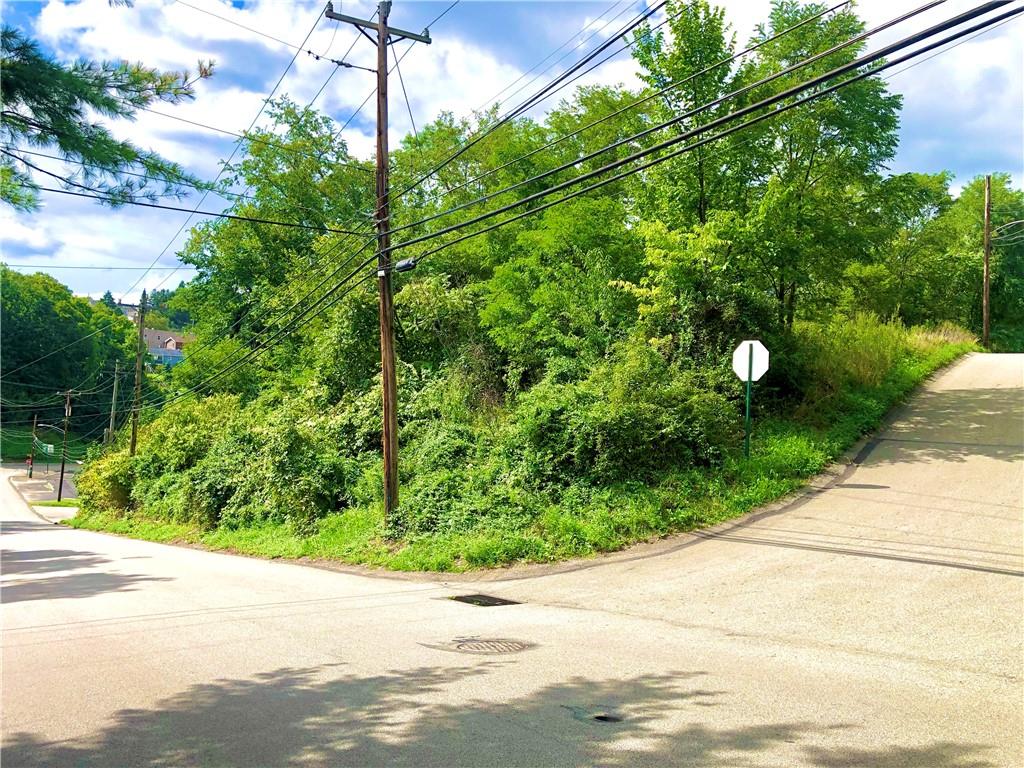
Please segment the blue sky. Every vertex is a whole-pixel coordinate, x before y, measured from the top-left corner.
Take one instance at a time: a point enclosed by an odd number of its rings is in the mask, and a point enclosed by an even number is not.
[[[22,28],[58,58],[129,59],[166,69],[194,69],[197,58],[216,60],[216,76],[199,84],[194,103],[158,109],[233,132],[245,129],[295,52],[291,48],[198,11],[192,5],[297,45],[316,22],[323,3],[302,1],[138,0],[133,8],[111,7],[106,0],[0,3],[4,22]],[[414,47],[401,66],[418,126],[447,109],[460,116],[480,107],[554,51],[569,43],[515,88],[540,72],[548,79],[590,49],[644,6],[631,0],[588,2],[489,2],[463,0],[432,28],[433,45]],[[1017,20],[890,78],[889,88],[904,96],[900,148],[891,171],[954,172],[957,185],[986,172],[1010,171],[1019,186],[1024,180],[1024,22]],[[112,210],[91,201],[44,193],[44,208],[30,215],[0,209],[0,247],[5,263],[40,265],[78,293],[137,296],[142,287],[173,286],[193,273],[172,270],[184,237],[172,238],[188,215],[130,207]],[[141,113],[136,121],[115,124],[116,134],[177,160],[200,177],[212,178],[233,148],[232,138],[156,115]],[[372,74],[348,68],[337,73],[315,105],[343,123],[373,89]],[[305,104],[335,67],[301,53],[279,91]],[[352,28],[320,19],[306,47],[339,58],[357,36]],[[728,17],[742,42],[767,15],[769,0],[724,0]],[[391,24],[418,31],[451,3],[395,1]],[[953,0],[876,39],[876,46],[970,7],[972,3]],[[355,154],[368,157],[372,149],[373,111],[367,108],[354,119],[344,137]],[[863,0],[857,7],[870,26],[917,6],[920,1]],[[634,64],[625,53],[588,77],[589,82],[636,84]],[[397,141],[411,126],[397,86],[392,90],[392,141]],[[369,17],[375,4],[336,0],[334,10]],[[349,60],[372,66],[374,52],[367,41],[359,39]],[[226,202],[211,195],[202,208],[218,211]],[[144,275],[139,267],[146,267],[167,247],[159,267]],[[181,206],[194,206],[199,198],[187,198]],[[123,269],[64,269],[85,266]]]

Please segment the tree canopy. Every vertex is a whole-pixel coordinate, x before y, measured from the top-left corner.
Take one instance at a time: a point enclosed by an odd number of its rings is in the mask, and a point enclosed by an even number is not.
[[[194,97],[194,79],[186,72],[162,72],[139,63],[78,61],[69,65],[54,60],[20,30],[5,24],[0,29],[0,104],[0,133],[5,147],[0,150],[0,200],[22,211],[38,207],[40,179],[71,189],[86,190],[111,205],[168,195],[179,196],[193,188],[209,186],[185,171],[180,165],[114,136],[106,126],[94,120],[93,114],[112,119],[129,118],[154,102],[177,103]],[[40,167],[36,158],[18,150],[56,150],[61,158],[79,169],[67,175],[55,174]],[[213,62],[199,62],[198,78],[208,77],[213,71]]]
[[[406,567],[452,567],[579,554],[729,516],[789,490],[880,419],[923,375],[972,348],[980,327],[982,178],[956,182],[947,174],[891,173],[902,101],[879,76],[866,77],[757,123],[646,168],[626,158],[857,58],[865,25],[852,10],[776,1],[743,60],[703,72],[739,47],[722,11],[707,2],[670,2],[668,31],[641,30],[634,49],[643,87],[585,86],[569,92],[544,116],[500,120],[500,107],[465,119],[445,112],[402,141],[391,157],[393,258],[413,259],[416,269],[395,275],[402,497],[397,516],[381,520],[379,313],[373,269],[373,175],[348,152],[329,117],[281,97],[268,105],[273,124],[249,135],[226,175],[252,192],[228,209],[238,215],[311,224],[315,229],[277,227],[249,220],[214,220],[195,225],[179,257],[198,270],[158,311],[186,313],[196,338],[180,364],[153,384],[163,393],[145,413],[138,457],[116,446],[82,475],[96,506],[107,512],[136,511],[224,532],[255,526],[281,527],[302,538],[322,533],[354,559]],[[1024,317],[1024,238],[998,238],[993,256],[992,301],[997,347],[1020,346]],[[729,362],[738,341],[759,337],[772,352],[772,367],[758,386],[760,440],[750,461],[738,454],[744,391]],[[633,172],[580,196],[544,194],[493,219],[470,221],[614,162]],[[992,185],[1000,223],[1024,218],[1024,194],[998,172]],[[778,77],[787,68],[834,46],[834,52]]]

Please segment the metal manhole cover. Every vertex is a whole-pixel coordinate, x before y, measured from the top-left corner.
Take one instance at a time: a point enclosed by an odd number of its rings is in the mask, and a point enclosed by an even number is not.
[[[504,654],[517,653],[528,649],[532,645],[520,641],[505,639],[469,639],[457,642],[454,646],[455,650],[465,653],[482,654]]]

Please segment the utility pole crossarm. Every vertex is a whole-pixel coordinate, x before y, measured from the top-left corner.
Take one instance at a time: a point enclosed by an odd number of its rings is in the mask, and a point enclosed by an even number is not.
[[[325,17],[332,20],[350,23],[361,29],[370,29],[376,31],[379,23],[371,20],[365,20],[345,14],[334,12],[332,3],[328,3]],[[432,43],[429,33],[426,29],[421,33],[416,33],[388,26],[387,31],[389,37],[396,41],[402,39],[408,39],[428,44]]]

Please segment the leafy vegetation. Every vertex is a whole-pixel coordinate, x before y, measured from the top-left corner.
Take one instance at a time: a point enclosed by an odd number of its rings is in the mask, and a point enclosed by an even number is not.
[[[648,88],[642,95],[618,87],[581,87],[542,120],[516,118],[447,163],[431,181],[394,198],[395,258],[418,257],[416,270],[397,276],[401,497],[397,513],[383,520],[377,300],[372,282],[351,286],[277,340],[288,319],[373,252],[361,237],[224,220],[197,225],[181,257],[199,269],[172,301],[195,322],[196,345],[157,386],[168,392],[198,392],[146,413],[136,456],[129,456],[123,439],[89,463],[76,482],[84,509],[72,523],[161,540],[180,539],[269,556],[327,557],[400,569],[452,570],[585,555],[736,516],[792,490],[850,445],[931,372],[973,348],[980,321],[980,179],[952,195],[948,175],[887,174],[896,146],[900,99],[873,77],[654,167],[471,238],[413,240],[548,187],[534,176],[577,160],[588,171],[665,137],[636,134],[692,106],[740,90],[729,105],[746,104],[854,58],[862,47],[852,44],[768,86],[760,78],[861,32],[864,24],[849,9],[821,17],[759,48],[739,66],[695,79],[665,97],[633,102],[732,53],[737,45],[719,10],[699,1],[670,3],[671,35],[643,31],[635,54]],[[332,121],[285,98],[271,104],[276,127],[253,134],[228,174],[251,189],[233,212],[259,218],[367,229],[373,179],[334,137]],[[465,121],[446,113],[403,142],[391,161],[394,188],[403,190],[497,119],[490,113]],[[730,366],[731,350],[744,338],[760,338],[772,352],[772,369],[757,387],[753,454],[740,455],[743,391]],[[1024,245],[1008,243],[993,258],[994,326],[1024,326]],[[786,0],[775,3],[756,40],[763,41],[822,10]],[[1024,195],[998,174],[994,176],[999,210],[1024,219]],[[692,115],[668,130],[686,130],[716,117],[715,109]]]
[[[29,439],[19,440],[17,435],[30,433],[34,415],[39,422],[63,426],[64,398],[57,392],[71,388],[76,389],[69,429],[85,438],[102,435],[102,430],[109,420],[113,373],[116,363],[125,374],[134,366],[136,336],[133,324],[119,311],[101,302],[92,303],[87,299],[73,296],[69,289],[50,276],[42,274],[24,275],[0,265],[0,311],[3,317],[0,332],[0,369],[4,370],[0,423],[6,434],[4,456],[27,455]],[[41,439],[49,443],[60,442],[60,432],[52,431]],[[122,380],[121,395],[122,407],[130,390]]]
[[[69,66],[60,63],[43,53],[37,43],[6,23],[0,29],[0,67],[4,72],[0,85],[0,133],[5,147],[0,150],[0,200],[21,211],[38,208],[38,175],[51,176],[18,149],[50,149],[58,151],[64,159],[81,164],[81,170],[69,177],[58,177],[58,181],[67,188],[94,190],[107,202],[115,206],[135,199],[180,194],[182,187],[204,186],[177,164],[116,138],[107,128],[93,121],[93,116],[128,117],[154,102],[176,103],[193,97],[193,81],[187,72],[160,72],[137,63],[79,61]],[[213,72],[213,62],[199,62],[199,77],[208,77]]]
[[[870,429],[926,375],[976,346],[970,336],[952,327],[910,330],[863,315],[825,327],[798,322],[799,352],[786,362],[811,367],[815,375],[801,403],[802,418],[772,416],[770,408],[761,407],[750,459],[732,449],[740,422],[735,402],[695,404],[671,387],[663,399],[676,405],[668,415],[645,422],[653,405],[645,395],[632,398],[639,405],[622,411],[620,402],[601,403],[595,412],[580,404],[579,387],[551,394],[557,383],[539,384],[513,407],[472,423],[438,418],[436,408],[459,403],[450,379],[415,399],[404,419],[404,489],[400,520],[384,526],[379,461],[372,456],[338,456],[359,413],[322,413],[318,397],[297,397],[282,412],[225,396],[178,408],[147,426],[135,461],[118,451],[97,459],[77,479],[84,510],[70,524],[162,541],[184,541],[261,556],[327,558],[399,569],[453,570],[582,556],[616,549],[628,543],[726,520],[792,491]],[[618,361],[611,366],[623,377],[650,374],[651,359]],[[692,431],[672,430],[677,419]]]

